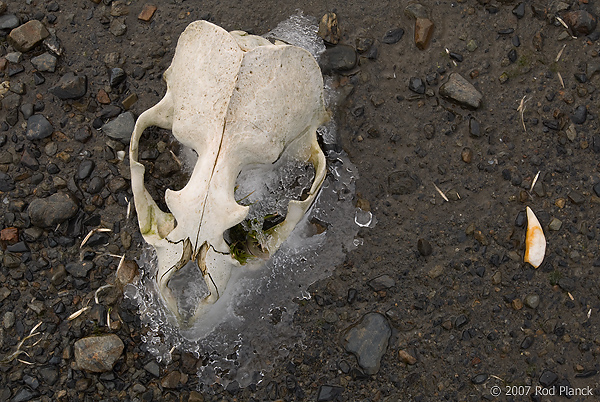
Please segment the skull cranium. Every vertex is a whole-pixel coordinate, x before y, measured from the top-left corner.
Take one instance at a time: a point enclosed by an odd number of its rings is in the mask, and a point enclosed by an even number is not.
[[[308,52],[298,47],[282,44],[274,44],[263,38],[236,31],[230,33],[206,21],[196,21],[188,26],[179,39],[171,65],[164,74],[168,90],[160,102],[140,115],[135,125],[130,148],[131,180],[141,233],[146,241],[155,248],[158,259],[157,285],[166,305],[176,316],[181,326],[188,326],[210,310],[211,306],[226,292],[232,270],[242,269],[240,261],[235,259],[223,233],[245,220],[249,207],[238,204],[233,196],[237,177],[245,167],[256,165],[271,165],[284,156],[314,165],[315,177],[305,199],[289,201],[285,220],[268,230],[268,240],[263,246],[266,254],[273,254],[289,235],[314,200],[325,176],[325,157],[317,142],[316,130],[328,117],[323,104],[323,82],[318,64]],[[166,190],[165,197],[168,212],[161,211],[144,186],[145,167],[138,160],[139,141],[145,128],[155,126],[171,130],[178,141],[196,152],[198,157],[188,183],[179,191]],[[184,317],[179,313],[175,296],[168,284],[174,272],[193,261],[204,277],[209,293],[198,305],[190,317]]]

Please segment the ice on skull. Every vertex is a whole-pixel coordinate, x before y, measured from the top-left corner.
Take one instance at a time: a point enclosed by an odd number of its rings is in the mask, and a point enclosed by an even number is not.
[[[305,49],[281,43],[273,44],[264,38],[237,31],[229,32],[207,21],[196,21],[188,26],[179,39],[171,65],[164,74],[168,90],[160,102],[140,115],[135,125],[130,147],[131,182],[141,232],[145,240],[156,249],[158,261],[156,284],[165,304],[179,321],[180,326],[190,326],[210,310],[214,303],[228,291],[233,270],[245,269],[246,260],[238,257],[225,237],[247,217],[249,208],[237,202],[234,195],[238,176],[246,169],[275,169],[277,162],[284,158],[310,164],[314,167],[314,179],[303,198],[289,201],[284,220],[266,230],[266,237],[260,244],[262,254],[272,255],[286,239],[314,201],[325,176],[325,157],[317,142],[316,129],[328,119],[323,100],[323,81],[317,61]],[[198,156],[188,183],[179,191],[167,190],[164,196],[168,211],[161,211],[144,185],[145,168],[138,159],[139,144],[144,130],[151,125],[170,130],[177,141],[195,151]],[[180,313],[174,291],[168,284],[173,274],[191,263],[196,265],[208,287],[207,294],[187,316]]]

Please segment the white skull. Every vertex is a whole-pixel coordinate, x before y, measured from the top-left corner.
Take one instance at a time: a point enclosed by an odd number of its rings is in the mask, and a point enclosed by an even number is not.
[[[263,244],[265,253],[272,255],[289,235],[313,202],[325,176],[325,157],[317,142],[316,130],[328,117],[323,104],[323,82],[318,64],[308,52],[298,47],[282,44],[274,44],[263,38],[236,31],[230,33],[206,21],[196,21],[189,25],[179,38],[172,64],[163,75],[168,88],[163,99],[153,107],[141,114],[135,125],[130,148],[131,182],[141,232],[145,240],[155,248],[158,259],[157,285],[166,305],[174,314],[182,327],[190,326],[226,293],[232,270],[246,268],[233,256],[223,234],[246,218],[249,207],[238,204],[233,196],[237,177],[246,166],[271,165],[283,156],[314,165],[315,177],[306,199],[289,201],[286,220],[269,230],[267,243]],[[197,153],[198,158],[188,183],[179,191],[166,190],[165,201],[170,212],[164,212],[157,205],[144,186],[144,167],[138,160],[138,146],[143,130],[151,125],[170,129],[177,140]],[[184,319],[179,313],[175,296],[168,285],[172,274],[191,261],[197,263],[210,293],[196,308],[192,317]]]

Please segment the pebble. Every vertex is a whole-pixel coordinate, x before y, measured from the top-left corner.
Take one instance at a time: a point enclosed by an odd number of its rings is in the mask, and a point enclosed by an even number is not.
[[[357,52],[362,54],[366,52],[373,46],[374,42],[375,41],[371,38],[360,37],[356,39],[355,43]]]
[[[427,48],[431,39],[434,29],[434,22],[427,18],[417,18],[415,22],[415,32],[414,37],[415,43],[418,49],[423,50]]]
[[[105,182],[103,178],[98,176],[94,176],[90,181],[87,189],[88,193],[92,194],[96,194],[101,192],[105,185]]]
[[[533,293],[526,296],[524,300],[524,304],[528,307],[534,309],[538,307],[540,302],[540,298],[537,294]]]
[[[539,383],[546,388],[552,386],[558,380],[558,376],[553,372],[549,370],[545,370],[542,374],[539,379]]]
[[[170,371],[166,376],[161,379],[161,386],[164,388],[171,389],[175,389],[180,384],[181,374],[179,371]]]
[[[102,130],[108,137],[119,140],[124,143],[129,143],[135,124],[135,119],[133,113],[129,111],[122,113],[113,120],[107,123],[102,126]]]
[[[476,138],[482,137],[481,136],[481,131],[479,122],[474,118],[470,118],[469,121],[469,129],[470,135]]]
[[[406,195],[411,194],[415,192],[417,188],[417,183],[415,179],[409,172],[405,171],[399,171],[391,173],[388,177],[389,190],[391,194],[396,195]]]
[[[399,359],[404,363],[409,365],[413,365],[417,363],[417,359],[411,354],[405,350],[400,350],[398,353]]]
[[[417,244],[417,248],[419,253],[423,256],[430,256],[432,253],[432,247],[430,243],[427,239],[421,238],[419,238]]]
[[[125,110],[128,110],[137,102],[138,98],[137,94],[136,93],[132,93],[123,100],[121,104]]]
[[[85,179],[90,176],[95,166],[95,164],[93,160],[89,159],[82,160],[77,170],[77,180],[81,180]]]
[[[535,338],[533,336],[529,335],[525,337],[521,343],[520,346],[521,349],[528,349],[533,345],[534,341]]]
[[[389,339],[391,335],[391,328],[386,318],[382,315],[378,313],[367,313],[355,324],[346,330],[345,329],[342,341],[345,349],[355,355],[361,368],[369,375],[377,373],[380,367],[380,361],[387,348]]]
[[[409,89],[414,92],[420,94],[424,94],[425,92],[425,85],[421,78],[415,77],[411,77],[409,80]]]
[[[156,362],[155,361],[151,361],[144,365],[144,369],[151,374],[156,377],[159,377],[160,375],[160,368]]]
[[[522,2],[513,8],[512,13],[519,19],[523,18],[525,13],[525,4],[526,3]]]
[[[65,268],[68,273],[77,278],[86,278],[89,271],[93,269],[95,265],[93,261],[83,261],[81,262],[76,262],[68,263]]]
[[[564,13],[562,17],[563,21],[569,26],[571,30],[573,35],[577,37],[591,34],[596,28],[597,24],[597,19],[592,14],[587,11],[583,10],[575,10]]]
[[[562,225],[562,221],[556,218],[553,218],[549,224],[548,226],[549,230],[555,231],[559,231],[561,229]]]
[[[600,197],[600,182],[599,182],[595,184],[592,189],[593,189],[593,190],[596,195],[596,196]]]
[[[146,22],[150,21],[157,9],[157,7],[153,5],[149,4],[145,4],[142,10],[138,16],[138,19]]]
[[[5,14],[0,16],[0,29],[3,30],[7,30],[15,28],[19,26],[19,20],[17,16],[13,14]]]
[[[22,52],[26,52],[32,49],[44,40],[50,34],[44,25],[39,21],[34,19],[12,30],[9,35],[8,38],[9,43],[17,50]]]
[[[20,52],[9,52],[4,56],[7,61],[14,64],[19,63],[22,61],[22,55],[24,55]]]
[[[402,38],[404,34],[404,30],[401,28],[395,28],[397,29],[392,29],[386,32],[382,39],[382,42],[386,44],[394,44],[400,41]]]
[[[571,121],[576,124],[584,124],[587,118],[587,109],[585,105],[579,105],[574,111],[571,117]]]
[[[334,401],[339,400],[339,398],[343,394],[344,388],[339,386],[325,385],[321,385],[318,392],[317,397],[317,402],[321,402]]]
[[[3,327],[6,329],[10,329],[15,323],[15,315],[13,311],[8,311],[4,314],[3,319]]]
[[[36,140],[40,140],[48,137],[52,135],[54,129],[51,123],[42,115],[38,114],[34,114],[28,118],[27,123],[26,138],[32,141]]]
[[[404,10],[404,14],[408,17],[412,19],[425,18],[429,18],[429,14],[427,8],[421,4],[416,2],[411,2],[406,6]]]
[[[572,279],[567,277],[563,277],[559,279],[558,283],[559,287],[565,291],[569,292],[573,292],[575,289],[575,281]]]
[[[115,363],[122,353],[125,345],[117,335],[111,334],[104,336],[94,336],[81,339],[74,343],[74,349],[75,361],[80,369],[98,373],[112,370]]]
[[[488,378],[489,377],[488,374],[482,373],[481,374],[475,375],[475,376],[471,378],[471,382],[476,385],[483,384]]]
[[[468,108],[476,109],[481,106],[482,99],[482,95],[474,86],[458,73],[450,73],[449,80],[440,87],[439,92],[441,96]]]
[[[465,147],[461,152],[461,159],[466,163],[471,163],[472,159],[473,153],[471,149],[467,147]]]
[[[49,53],[47,52],[39,56],[31,58],[32,65],[39,71],[44,72],[49,72],[53,73],[55,71],[57,63],[57,58]]]
[[[56,86],[49,89],[50,92],[62,100],[73,99],[78,99],[84,96],[87,91],[87,77],[84,75],[77,75],[71,72],[69,72],[62,76]]]
[[[77,203],[73,197],[65,193],[56,193],[46,198],[33,200],[28,207],[27,212],[31,220],[32,225],[44,228],[54,228],[59,224],[72,217],[76,214],[79,209]]]
[[[126,3],[126,2],[119,0],[111,2],[111,6],[110,15],[114,17],[124,16],[129,14],[129,8]]]
[[[341,35],[338,24],[337,15],[331,12],[324,14],[319,23],[318,32],[318,36],[322,38],[325,42],[335,46],[339,42]]]
[[[574,190],[568,193],[568,197],[574,204],[579,205],[585,202],[586,198],[580,193],[577,191]]]
[[[48,367],[43,367],[39,369],[38,368],[38,373],[42,379],[45,383],[51,386],[55,384],[57,382],[59,374],[56,368],[55,368],[51,366],[46,366]]]
[[[24,387],[16,393],[14,397],[11,400],[11,402],[26,402],[38,397],[40,395],[38,391],[32,390],[26,387]]]
[[[352,46],[346,45],[339,45],[328,49],[321,55],[320,63],[324,74],[331,74],[331,72],[342,72],[350,70],[356,66],[357,60],[356,52]]]
[[[369,280],[369,285],[373,290],[377,292],[388,289],[396,285],[395,280],[391,277],[389,275],[385,274],[377,277],[370,281]]]
[[[127,26],[124,22],[116,18],[110,22],[109,30],[116,38],[125,34],[127,30]]]
[[[109,84],[112,88],[116,87],[125,81],[126,77],[127,77],[125,71],[121,68],[116,67],[118,68],[114,68],[110,69],[109,74]]]

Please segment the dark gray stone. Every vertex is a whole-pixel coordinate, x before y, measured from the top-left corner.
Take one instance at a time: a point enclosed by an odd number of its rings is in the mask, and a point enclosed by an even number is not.
[[[333,72],[341,72],[350,70],[356,66],[357,61],[357,57],[355,49],[348,45],[339,45],[328,49],[321,55],[320,64],[324,74],[330,74]]]
[[[42,379],[45,383],[51,386],[55,384],[58,379],[58,373],[57,369],[51,366],[47,366],[42,368],[38,370],[38,372]]]
[[[386,317],[378,313],[368,313],[361,318],[361,320],[349,328],[345,330],[343,337],[343,345],[346,350],[355,355],[361,368],[365,371],[366,374],[372,375],[378,372],[380,367],[380,361],[387,349],[389,339],[391,335],[391,329]]]
[[[0,29],[12,29],[18,27],[20,22],[17,16],[13,14],[7,14],[3,15],[0,15]]]
[[[395,28],[397,29],[392,29],[386,32],[382,38],[382,42],[386,44],[394,44],[400,41],[402,38],[404,34],[404,30],[401,28]]]
[[[82,97],[86,94],[87,90],[87,78],[85,75],[79,76],[71,72],[69,72],[62,76],[56,86],[52,87],[49,91],[60,99],[64,100],[71,99],[78,99]]]
[[[31,60],[32,65],[39,71],[44,72],[54,72],[56,68],[57,62],[57,58],[49,53],[47,52],[39,56],[35,57],[34,56]]]
[[[380,276],[375,278],[369,282],[369,285],[373,290],[377,292],[383,290],[388,289],[392,287],[396,284],[393,278],[388,275],[382,275]]]
[[[79,208],[75,198],[65,193],[56,193],[49,197],[32,201],[27,210],[31,221],[32,225],[39,227],[53,228],[57,225],[74,216],[77,212]]]
[[[15,189],[15,184],[13,179],[8,174],[1,172],[0,173],[0,191],[2,192],[6,192],[11,191]]]
[[[91,261],[83,261],[81,262],[73,262],[66,265],[66,271],[75,277],[80,278],[85,278],[90,270],[94,268],[95,264]]]
[[[27,126],[26,135],[27,139],[32,140],[40,140],[48,137],[52,135],[54,129],[52,125],[44,116],[39,114],[35,114],[30,117],[27,121]]]
[[[155,361],[151,361],[144,365],[144,369],[151,374],[156,377],[159,377],[160,375],[160,368],[156,362]]]
[[[576,108],[571,116],[571,119],[573,123],[578,124],[582,124],[586,121],[587,117],[587,109],[585,105],[581,105]]]
[[[420,94],[424,94],[425,92],[425,85],[421,78],[415,77],[411,77],[409,80],[409,89],[414,92]]]
[[[33,391],[26,387],[25,387],[18,391],[11,401],[12,402],[26,402],[32,400],[32,399],[37,397],[40,395],[38,391]]]
[[[78,168],[77,175],[77,179],[81,180],[85,179],[90,176],[95,166],[95,165],[94,161],[90,159],[82,160]]]
[[[135,120],[134,116],[132,112],[123,112],[113,120],[107,123],[102,126],[102,130],[105,134],[111,138],[119,140],[124,143],[129,143],[133,130],[135,126]]]
[[[408,172],[404,171],[392,172],[388,177],[389,192],[394,195],[407,195],[413,193],[417,188],[417,182]]]
[[[545,387],[549,387],[553,385],[558,380],[558,376],[553,372],[549,370],[545,370],[540,377],[539,381],[541,385]]]
[[[111,87],[116,87],[126,80],[126,75],[125,71],[121,68],[112,68],[109,72],[109,83]]]
[[[482,99],[482,95],[474,86],[458,73],[451,73],[448,81],[440,87],[439,92],[441,96],[457,103],[462,106],[473,109],[478,109],[481,105]]]

